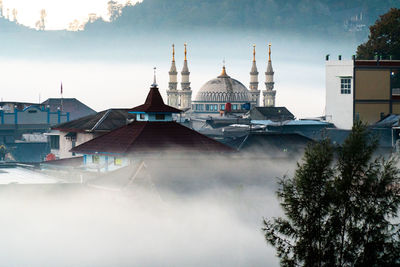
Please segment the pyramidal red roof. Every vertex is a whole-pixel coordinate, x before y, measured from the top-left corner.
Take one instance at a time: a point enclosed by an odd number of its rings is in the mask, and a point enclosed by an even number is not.
[[[164,102],[157,87],[158,86],[152,86],[147,96],[146,100],[144,104],[133,108],[128,111],[131,112],[157,112],[176,113],[181,113],[182,111],[173,107],[164,104]]]
[[[183,152],[233,152],[233,149],[221,143],[177,123],[172,121],[165,122],[135,121],[127,125],[84,143],[69,151],[84,154],[111,154],[115,153],[120,154],[153,153],[176,151]]]

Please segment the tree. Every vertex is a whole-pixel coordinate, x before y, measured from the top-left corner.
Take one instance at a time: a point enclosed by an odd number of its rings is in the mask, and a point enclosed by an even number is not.
[[[386,58],[390,58],[391,55],[393,59],[400,59],[400,9],[392,8],[387,13],[383,15],[376,21],[374,25],[370,26],[370,33],[369,38],[367,42],[358,46],[357,51],[357,58],[364,59],[374,59],[375,55],[383,56],[381,57]]]
[[[373,154],[376,150],[378,144],[376,140],[368,131],[366,126],[357,122],[343,145],[335,149],[327,139],[311,145],[306,149],[302,164],[299,164],[293,178],[283,177],[279,183],[278,196],[281,200],[281,205],[284,211],[285,217],[265,220],[263,229],[267,242],[276,248],[277,254],[281,259],[282,266],[400,266],[400,226],[394,222],[399,217],[400,199],[400,170],[396,167],[397,161],[393,158],[385,160],[381,157],[373,158]]]
[[[122,14],[122,10],[124,6],[116,1],[111,0],[111,1],[108,2],[108,12],[110,17],[110,21],[114,21]]]
[[[42,9],[40,12],[40,20],[36,22],[36,24],[35,25],[37,30],[39,30],[44,31],[46,27],[45,24],[46,19],[47,15],[47,13],[45,9]]]

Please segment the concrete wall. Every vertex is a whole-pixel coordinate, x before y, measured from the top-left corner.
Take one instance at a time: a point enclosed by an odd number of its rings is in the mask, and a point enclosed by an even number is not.
[[[354,88],[353,73],[354,65],[352,60],[345,60],[341,61],[326,61],[326,107],[325,114],[328,122],[334,123],[338,128],[347,129],[351,129],[353,122],[353,96]],[[341,94],[341,77],[351,77],[351,94]],[[311,101],[312,96],[310,96]]]
[[[355,77],[356,81],[356,85],[355,100],[390,100],[391,89],[390,86],[390,70],[380,70],[373,69],[369,70],[356,70],[356,74]]]
[[[385,115],[389,114],[390,108],[390,104],[388,103],[356,103],[355,106],[355,110],[358,117],[364,122],[371,124],[375,123],[381,119],[381,114]]]

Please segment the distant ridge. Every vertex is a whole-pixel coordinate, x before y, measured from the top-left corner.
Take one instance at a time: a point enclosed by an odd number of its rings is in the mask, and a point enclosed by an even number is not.
[[[115,33],[128,31],[172,29],[178,30],[207,28],[208,29],[231,29],[280,30],[323,32],[329,33],[350,32],[368,32],[368,26],[374,23],[379,16],[385,13],[392,7],[400,7],[400,0],[354,0],[350,1],[346,0],[256,0],[248,1],[226,0],[143,0],[143,2],[123,7],[121,15],[114,13],[114,19],[111,23],[100,20],[86,24],[86,31],[106,31]]]

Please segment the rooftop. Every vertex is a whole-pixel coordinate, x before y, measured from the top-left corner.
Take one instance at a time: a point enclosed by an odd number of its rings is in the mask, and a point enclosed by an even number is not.
[[[52,128],[54,130],[58,130],[72,132],[107,132],[125,125],[127,124],[127,119],[132,119],[136,116],[129,113],[127,109],[108,109],[95,114],[86,116],[72,121],[57,125]]]
[[[118,154],[153,153],[172,151],[187,152],[233,152],[232,149],[214,140],[184,126],[172,121],[164,122],[138,121],[134,122],[96,138],[91,140],[72,149],[71,152],[86,154]]]
[[[94,114],[97,112],[75,98],[50,98],[40,104],[44,105],[48,105],[51,112],[57,112],[59,108],[60,110],[61,108],[61,101],[62,103],[62,111],[65,112],[69,112],[70,116],[70,120],[74,120],[88,115]]]
[[[134,113],[140,112],[147,113],[163,112],[161,113],[181,113],[182,111],[178,109],[172,107],[165,104],[161,96],[157,87],[156,86],[152,86],[147,96],[146,100],[144,104],[133,108],[128,111]]]

